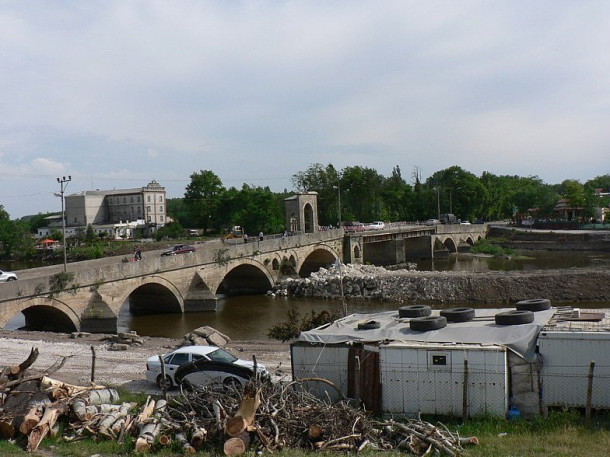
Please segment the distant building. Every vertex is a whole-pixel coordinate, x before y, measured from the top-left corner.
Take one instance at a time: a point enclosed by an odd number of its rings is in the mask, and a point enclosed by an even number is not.
[[[91,224],[96,234],[103,232],[115,238],[129,237],[137,227],[151,231],[169,222],[166,215],[166,190],[157,182],[153,179],[147,186],[139,188],[105,190],[83,191],[65,196],[66,237],[74,235],[77,228],[85,228]],[[38,237],[49,236],[52,229],[62,229],[61,214],[49,221],[49,225],[38,230]]]

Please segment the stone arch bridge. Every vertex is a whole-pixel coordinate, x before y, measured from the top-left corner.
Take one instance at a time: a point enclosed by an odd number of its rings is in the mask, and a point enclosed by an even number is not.
[[[145,314],[216,310],[216,294],[238,295],[264,293],[271,289],[281,275],[289,274],[305,276],[342,258],[343,229],[283,237],[267,237],[264,241],[218,240],[197,244],[195,252],[171,256],[161,256],[159,251],[147,251],[140,262],[127,261],[121,256],[67,264],[67,273],[63,273],[63,265],[25,270],[19,273],[19,280],[0,285],[0,327],[4,327],[9,320],[19,313],[24,313],[27,328],[36,330],[104,332],[113,333],[117,331],[117,322],[120,309],[128,301],[132,314]]]
[[[23,313],[28,329],[69,332],[78,331],[113,333],[117,331],[117,323],[120,310],[128,302],[131,314],[180,313],[216,309],[216,294],[237,295],[262,294],[271,289],[282,275],[296,275],[305,277],[338,259],[348,263],[369,263],[377,265],[400,264],[408,258],[432,258],[440,252],[457,252],[461,246],[469,246],[486,235],[487,226],[441,225],[431,227],[419,225],[393,224],[385,230],[345,234],[343,229],[325,230],[285,237],[267,237],[262,241],[252,239],[247,244],[240,240],[210,241],[196,245],[197,250],[193,253],[162,257],[159,251],[146,251],[141,262],[130,262],[120,256],[68,264],[66,274],[62,265],[30,269],[19,272],[19,280],[0,285],[0,329],[17,314]]]

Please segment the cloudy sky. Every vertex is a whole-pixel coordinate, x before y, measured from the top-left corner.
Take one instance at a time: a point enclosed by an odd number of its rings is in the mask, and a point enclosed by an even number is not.
[[[314,163],[371,167],[386,177],[397,164],[407,181],[416,167],[424,178],[455,164],[479,176],[484,170],[499,175],[537,176],[550,185],[568,179],[587,180],[610,172],[610,2],[604,0],[386,1],[332,0],[272,1],[136,0],[72,1],[0,0],[0,203],[12,218],[61,209],[57,177],[72,176],[66,191],[142,187],[154,178],[167,189],[169,199],[182,196],[193,172],[212,169],[227,187],[246,184],[270,187],[273,191],[291,190],[290,176]]]

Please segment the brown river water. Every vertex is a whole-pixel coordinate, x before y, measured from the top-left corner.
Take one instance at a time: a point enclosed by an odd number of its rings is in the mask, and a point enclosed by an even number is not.
[[[133,330],[144,336],[159,336],[180,338],[197,327],[208,325],[226,334],[234,340],[264,340],[270,328],[287,320],[286,312],[294,303],[303,315],[314,311],[319,312],[324,310],[341,312],[343,306],[340,301],[300,298],[285,298],[266,296],[239,296],[237,297],[220,297],[216,311],[180,314],[143,315],[131,316],[127,302],[123,307],[119,317],[119,331]],[[610,253],[606,252],[569,251],[534,252],[520,253],[528,258],[510,259],[499,259],[475,257],[468,255],[458,254],[442,260],[416,262],[418,270],[457,271],[516,271],[565,268],[610,267]],[[347,305],[348,313],[359,312],[371,312],[395,309],[398,305],[394,303],[348,300]],[[17,329],[25,323],[21,314],[14,318],[7,324],[6,329]],[[11,269],[6,265],[1,265],[0,268]],[[587,304],[579,303],[580,308]]]

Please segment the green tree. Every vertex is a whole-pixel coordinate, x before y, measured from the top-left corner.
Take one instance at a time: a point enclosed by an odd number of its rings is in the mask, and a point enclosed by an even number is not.
[[[397,165],[393,168],[391,176],[383,180],[381,187],[380,195],[382,202],[382,212],[380,215],[380,220],[396,221],[417,220],[417,215],[414,203],[415,195],[411,186],[402,178],[400,167]]]
[[[158,241],[168,238],[169,239],[173,239],[182,238],[184,235],[184,228],[178,221],[173,221],[167,224],[166,224],[155,232],[154,235],[155,239]]]
[[[187,187],[184,196],[184,202],[190,213],[190,218],[197,226],[203,228],[205,232],[212,228],[212,221],[220,202],[222,196],[226,190],[225,190],[219,177],[211,171],[207,170],[201,170],[200,172],[191,174],[190,178],[191,180]]]
[[[346,167],[341,172],[342,210],[346,213],[342,220],[350,220],[369,221],[381,219],[382,209],[381,185],[384,180],[383,176],[373,169],[365,167],[356,166],[354,167]]]

